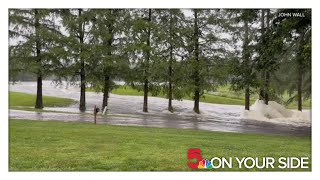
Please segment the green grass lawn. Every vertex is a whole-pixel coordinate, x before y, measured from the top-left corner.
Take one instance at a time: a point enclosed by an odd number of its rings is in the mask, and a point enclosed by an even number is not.
[[[9,123],[9,170],[12,171],[187,171],[192,170],[187,165],[187,152],[189,148],[201,148],[203,158],[210,159],[214,156],[221,157],[272,157],[276,158],[293,156],[298,157],[307,157],[311,158],[311,137],[297,137],[247,134],[215,132],[192,130],[161,128],[133,127],[106,125],[95,125],[87,123],[70,123],[53,121],[43,122],[45,121],[13,120],[11,119]],[[241,169],[234,167],[233,169],[203,170],[200,171],[224,171],[228,170],[239,171],[246,171],[249,169]],[[311,171],[311,161],[308,169],[302,169],[305,171]],[[282,169],[265,169],[266,170],[279,171]]]
[[[9,106],[10,108],[14,108],[15,106],[19,106],[32,107],[35,105],[36,97],[36,95],[32,94],[23,93],[19,92],[11,92],[10,90],[9,95]],[[60,107],[69,106],[75,103],[77,102],[71,99],[48,96],[43,96],[43,103],[44,107]]]
[[[200,98],[201,103],[202,102],[218,104],[222,104],[237,105],[244,105],[244,99],[242,99],[230,97],[221,96],[209,94],[205,94],[204,96]],[[251,99],[250,103],[252,104],[256,101],[252,99]],[[192,98],[188,98],[186,99],[192,100]]]
[[[120,86],[112,90],[112,92],[113,94],[124,95],[142,96],[144,95],[144,92],[143,91],[139,91],[129,86],[127,86],[123,85],[125,86]],[[152,94],[150,93],[147,95],[152,96]],[[159,97],[161,97],[160,95]]]
[[[243,105],[244,103],[244,99],[239,98],[232,96],[226,96],[214,95],[206,93],[203,97],[200,98],[201,103],[202,102],[218,104],[226,104],[239,105]],[[119,95],[141,96],[145,95],[144,94],[143,91],[139,91],[129,86],[123,85],[125,86],[120,86],[114,89],[113,89],[111,93]],[[163,94],[161,93],[156,96],[153,97],[160,97],[165,98],[167,97]],[[186,97],[183,99],[192,100],[192,98],[190,97]],[[94,92],[94,90],[93,89],[89,89],[88,92]],[[153,96],[152,93],[149,92],[148,94],[149,96]],[[252,100],[251,103],[254,103],[254,100]]]
[[[122,85],[124,86],[118,86],[111,91],[111,93],[119,95],[123,95],[138,96],[143,96],[144,94],[144,92],[143,91],[139,91],[136,89],[131,88],[133,87],[126,85]],[[91,88],[89,88],[88,87],[87,92],[95,92],[95,90]],[[160,94],[156,97],[166,97],[161,94]],[[148,95],[151,96],[153,95],[149,92]]]
[[[218,104],[240,105],[244,105],[245,102],[244,97],[244,93],[242,92],[234,92],[230,90],[230,85],[227,85],[223,86],[219,86],[216,91],[215,94],[210,93],[205,93],[203,97],[201,97],[200,101],[202,102]],[[111,93],[119,95],[143,96],[143,91],[139,91],[127,85],[122,85],[124,86],[118,86],[117,88],[113,89]],[[311,101],[309,100],[305,100],[307,101],[303,101],[303,108],[306,109],[310,109],[311,107]],[[257,93],[251,95],[250,104],[252,105],[258,97]],[[297,109],[297,104],[298,103],[294,102],[287,106],[287,108],[293,109]],[[164,94],[160,94],[155,97],[159,97],[166,98]],[[284,99],[288,99],[289,95],[288,94],[284,94]],[[94,90],[89,88],[87,92],[94,92]],[[192,98],[190,97],[186,97],[183,99],[192,100]],[[151,92],[147,95],[152,96]]]
[[[243,105],[244,103],[244,92],[235,92],[230,90],[230,85],[225,85],[223,86],[219,86],[217,89],[216,93],[220,96],[224,97],[228,97],[232,99],[240,99],[241,104],[238,105]],[[303,100],[303,104],[302,105],[303,109],[310,109],[311,107],[311,100],[309,99],[307,100]],[[250,95],[250,104],[252,104],[256,101],[255,100],[259,98],[258,94],[256,93]],[[297,102],[293,102],[285,107],[292,109],[297,109]],[[290,97],[290,96],[286,91],[282,96],[282,100],[285,101],[287,101]]]

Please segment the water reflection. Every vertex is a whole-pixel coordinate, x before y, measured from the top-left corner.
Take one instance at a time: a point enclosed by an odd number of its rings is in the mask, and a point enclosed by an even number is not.
[[[195,116],[182,119],[177,116],[173,114],[170,114],[162,116],[151,116],[147,114],[141,114],[141,115],[132,117],[128,117],[119,115],[97,116],[97,123],[100,124],[127,125],[154,127],[176,128],[205,130],[212,131],[235,132],[269,134],[296,135],[311,135],[311,127],[297,127],[285,125],[280,125],[271,123],[249,120],[238,120],[240,119],[230,120],[216,119],[204,120],[203,118]],[[93,123],[93,115],[88,114],[84,113],[77,114],[63,113],[41,112],[35,112],[15,110],[10,110],[9,113],[10,118],[23,119],[42,120],[44,121],[53,120],[70,122],[74,121],[81,122],[88,122]]]

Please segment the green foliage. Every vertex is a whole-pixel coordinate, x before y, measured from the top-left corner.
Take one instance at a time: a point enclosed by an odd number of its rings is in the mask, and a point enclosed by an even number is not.
[[[61,53],[62,49],[61,40],[61,34],[59,30],[59,26],[55,24],[56,12],[53,8],[52,10],[46,9],[9,9],[9,36],[10,40],[9,49],[9,62],[10,76],[14,77],[19,72],[28,72],[43,76],[43,77],[57,73],[61,67]]]
[[[281,63],[279,71],[275,73],[279,76],[278,77],[275,83],[282,88],[277,88],[277,90],[281,89],[281,93],[287,90],[291,97],[288,99],[288,103],[295,101],[297,101],[298,93],[297,86],[300,82],[299,81],[299,76],[302,76],[302,94],[304,99],[309,99],[311,96],[311,9],[291,9],[289,10],[279,10],[278,14],[283,12],[290,13],[301,13],[306,17],[283,17],[279,16],[274,19],[273,23],[275,27],[275,34],[279,34],[278,39],[281,36],[282,41],[284,41],[283,47],[283,51],[282,56],[280,56]],[[278,47],[274,47],[275,50]]]
[[[217,9],[213,10],[196,9],[192,9],[193,16],[186,17],[186,27],[183,33],[185,41],[184,44],[185,58],[182,65],[185,70],[184,73],[183,86],[188,95],[194,96],[196,91],[199,91],[201,96],[207,91],[213,90],[220,84],[225,83],[228,76],[226,73],[227,68],[224,63],[228,61],[230,50],[223,47],[229,43],[229,39],[220,34],[221,33],[226,31],[226,23],[222,23],[224,12]]]
[[[92,24],[90,24],[90,20],[94,17],[91,9],[62,9],[58,12],[62,20],[60,21],[65,29],[64,38],[63,37],[64,47],[65,52],[63,58],[65,62],[64,65],[64,70],[66,71],[61,71],[59,76],[63,79],[68,80],[72,82],[78,81],[80,78],[82,68],[89,72],[90,72],[88,67],[87,69],[87,65],[89,65],[89,61],[92,57],[92,44],[89,38],[91,34]],[[85,76],[89,74],[88,72]]]
[[[231,23],[233,23],[236,28],[237,34],[234,38],[238,41],[242,42],[242,46],[240,49],[238,46],[238,51],[231,59],[231,79],[232,89],[237,91],[245,89],[246,87],[250,87],[251,92],[257,87],[259,83],[257,79],[256,61],[254,61],[254,55],[256,51],[255,47],[252,44],[256,41],[254,36],[256,29],[249,25],[253,23],[257,20],[257,15],[258,11],[251,9],[245,9],[237,11],[230,11],[231,14],[234,14],[234,18],[230,19]]]
[[[229,11],[231,17],[229,21],[234,24],[238,31],[243,31],[244,26],[237,23],[248,21],[249,24],[258,23],[260,20],[260,27],[248,26],[249,30],[248,39],[248,48],[242,48],[242,55],[239,53],[230,57],[230,69],[232,89],[238,91],[244,89],[246,85],[250,85],[250,90],[252,94],[259,89],[264,89],[266,85],[266,72],[270,76],[268,88],[269,100],[274,100],[279,102],[288,104],[297,101],[297,77],[302,76],[302,91],[303,97],[307,100],[311,94],[311,60],[310,56],[311,52],[311,11],[307,10],[287,9],[280,10],[276,9],[270,10],[265,9],[263,10],[233,10]],[[279,13],[304,13],[305,17],[287,17],[279,16]],[[290,97],[287,102],[283,102],[281,97],[285,92],[289,93]],[[244,33],[239,32],[233,37],[236,41],[242,38]],[[250,59],[246,62],[240,58],[247,54]],[[299,61],[297,57],[300,53],[303,60]],[[303,40],[300,40],[301,34],[305,34]],[[261,21],[264,21],[264,26],[261,25]],[[263,14],[264,18],[261,18]],[[300,64],[296,62],[302,62]]]
[[[183,89],[184,83],[184,70],[182,64],[182,57],[184,45],[183,34],[185,30],[186,26],[186,21],[184,15],[180,9],[169,9],[165,10],[155,10],[155,20],[158,26],[154,36],[155,41],[154,42],[156,47],[155,52],[155,63],[156,67],[154,69],[156,77],[154,80],[159,84],[161,90],[157,89],[155,94],[162,92],[162,93],[167,95],[167,98],[178,99],[178,100],[182,99],[186,95]],[[170,92],[172,93],[172,97],[170,97]]]
[[[262,17],[262,9],[190,9],[186,10],[176,9],[58,9],[9,9],[9,29],[10,41],[9,54],[10,79],[15,80],[15,76],[26,72],[44,76],[53,76],[58,81],[64,79],[75,84],[83,74],[82,82],[93,88],[98,92],[105,89],[109,92],[116,88],[114,80],[123,80],[133,88],[143,92],[143,84],[148,82],[148,88],[152,96],[161,96],[179,100],[195,96],[196,89],[201,97],[208,91],[214,91],[221,85],[232,83],[232,90],[239,91],[250,87],[250,94],[255,96],[256,90],[265,86],[265,79],[263,74],[270,73],[269,92],[270,100],[281,101],[281,97],[286,91],[290,96],[289,101],[295,101],[297,96],[297,77],[302,76],[302,95],[306,99],[311,98],[311,9],[279,9],[263,10],[266,14]],[[280,12],[291,13],[304,13],[305,18],[283,17],[278,16]],[[262,21],[266,22],[264,28],[257,25]]]
[[[96,90],[103,89],[105,84],[105,78],[108,77],[111,79],[108,85],[109,92],[113,89],[115,84],[112,81],[113,79],[118,78],[126,79],[128,74],[130,74],[129,69],[130,63],[125,51],[125,44],[127,39],[125,32],[125,24],[128,23],[126,19],[129,14],[128,10],[120,9],[108,9],[104,10],[100,9],[94,9],[90,11],[94,14],[94,18],[91,22],[92,26],[90,42],[92,42],[91,49],[92,56],[88,64],[88,68],[90,73],[87,80],[91,85],[91,87],[96,88]]]
[[[127,82],[132,83],[134,88],[136,83],[143,83],[147,80],[151,81],[151,80],[155,78],[155,74],[150,70],[155,69],[154,62],[155,54],[154,56],[155,44],[151,38],[156,30],[156,26],[154,20],[154,10],[151,9],[150,19],[149,16],[149,9],[136,9],[131,11],[131,18],[129,22],[131,27],[127,35],[129,39],[128,38],[129,43],[127,48],[129,57],[132,65],[131,68],[131,73],[129,78],[128,76]]]

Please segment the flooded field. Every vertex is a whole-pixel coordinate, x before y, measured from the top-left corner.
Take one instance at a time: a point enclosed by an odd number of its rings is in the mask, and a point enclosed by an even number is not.
[[[99,115],[96,122],[101,123],[119,125],[129,125],[155,127],[178,128],[183,128],[205,130],[213,131],[238,132],[272,134],[311,135],[311,121],[306,121],[300,122],[299,119],[289,120],[278,119],[277,121],[271,119],[270,121],[257,119],[247,119],[242,116],[244,106],[232,105],[227,105],[204,103],[200,103],[200,108],[201,114],[197,114],[192,111],[193,105],[193,101],[188,100],[178,101],[173,101],[175,112],[172,113],[166,110],[167,106],[167,99],[155,97],[149,97],[149,113],[142,112],[143,97],[139,96],[127,96],[110,94],[108,112],[109,115],[105,116]],[[58,111],[66,113],[42,112],[41,113],[16,110],[10,110],[9,114],[10,118],[42,120],[77,121],[93,123],[93,117],[92,113],[94,105],[101,106],[102,102],[102,93],[86,92],[87,109],[86,113],[79,113],[78,104],[73,105],[65,108],[45,108],[44,110]],[[74,86],[57,86],[48,81],[43,81],[43,95],[69,98],[79,100],[80,93],[78,87]],[[14,91],[36,94],[36,82],[23,82],[13,85],[10,84],[10,91]],[[304,111],[309,116],[311,116],[310,111]]]

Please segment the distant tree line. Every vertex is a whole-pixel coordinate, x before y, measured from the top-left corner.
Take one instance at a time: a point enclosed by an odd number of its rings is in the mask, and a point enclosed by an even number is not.
[[[37,79],[37,95],[35,108],[43,109],[42,94],[42,81],[45,77],[54,76],[58,82],[64,80],[72,83],[80,81],[80,111],[86,111],[86,89],[88,85],[103,93],[103,107],[108,105],[109,94],[114,87],[113,79],[118,78],[122,79],[132,87],[144,91],[143,111],[148,113],[148,93],[156,94],[165,93],[168,99],[168,110],[174,112],[172,99],[180,100],[187,95],[194,98],[194,112],[200,113],[200,99],[206,91],[214,90],[217,86],[229,83],[233,91],[245,91],[245,109],[249,111],[250,101],[250,95],[257,92],[266,105],[271,100],[275,100],[286,91],[291,95],[290,101],[298,101],[298,110],[302,111],[302,99],[311,97],[311,9],[205,9],[65,9],[9,9],[9,66],[11,79],[22,73],[32,73]],[[280,16],[281,12],[293,14],[291,16]]]

